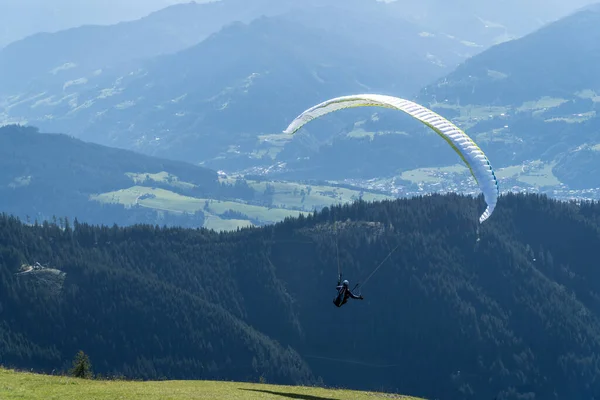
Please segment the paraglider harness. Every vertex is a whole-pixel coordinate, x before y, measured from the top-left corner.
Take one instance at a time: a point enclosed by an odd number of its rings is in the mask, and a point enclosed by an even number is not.
[[[356,299],[363,299],[361,292],[357,294],[353,292],[361,285],[358,282],[351,291],[346,284],[342,282],[342,275],[340,272],[337,286],[338,292],[337,296],[333,300],[333,302],[336,307],[340,307],[346,303],[349,297]]]

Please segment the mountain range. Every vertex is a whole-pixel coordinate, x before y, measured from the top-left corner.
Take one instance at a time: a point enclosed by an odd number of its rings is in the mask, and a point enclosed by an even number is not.
[[[342,91],[391,90],[409,95],[431,80],[446,73],[463,58],[470,47],[456,40],[423,34],[419,26],[387,14],[385,5],[368,0],[355,0],[345,5],[309,7],[271,17],[261,17],[248,23],[232,23],[198,44],[173,53],[135,62],[129,48],[145,48],[124,42],[124,46],[109,46],[107,51],[129,53],[130,61],[105,54],[102,59],[112,60],[109,67],[87,55],[84,45],[82,54],[89,66],[57,71],[51,78],[18,78],[28,69],[19,67],[23,62],[37,69],[30,76],[64,65],[77,65],[77,60],[65,57],[44,62],[43,70],[37,64],[18,58],[23,52],[17,44],[0,52],[0,64],[14,69],[14,78],[6,80],[7,84],[28,82],[28,86],[15,92],[5,89],[3,113],[6,122],[26,122],[47,131],[62,132],[95,142],[197,163],[221,157],[231,149],[260,155],[262,146],[256,147],[259,135],[281,132],[289,118],[307,104]],[[154,51],[158,46],[143,29],[138,29],[139,34]],[[44,46],[54,54],[53,46]],[[71,53],[73,47],[62,46]],[[26,53],[40,55],[34,50]]]
[[[51,33],[76,27],[93,24],[98,25],[111,24],[138,19],[152,12],[176,3],[186,2],[182,0],[146,0],[142,2],[124,2],[120,0],[90,0],[83,2],[75,0],[54,0],[50,2],[43,0],[5,0],[0,18],[0,48],[29,36],[39,33]],[[204,0],[197,0],[198,3]]]
[[[4,93],[25,89],[39,90],[39,85],[66,81],[79,78],[112,65],[126,63],[131,61],[179,51],[200,42],[232,21],[248,22],[264,14],[270,15],[270,10],[276,14],[280,9],[287,10],[294,4],[289,0],[278,1],[266,0],[247,2],[236,0],[227,0],[226,2],[218,1],[205,4],[193,2],[174,5],[152,13],[143,18],[110,25],[85,25],[55,32],[41,32],[12,43],[0,51],[0,68],[5,78],[0,83],[0,90]],[[60,75],[53,79],[58,71]]]
[[[597,2],[593,0],[579,0],[566,2],[561,0],[533,0],[523,1],[513,0],[498,2],[491,1],[461,0],[451,2],[435,0],[426,0],[415,2],[403,0],[397,0],[390,3],[400,13],[410,16],[413,21],[462,39],[486,47],[524,36],[546,25]]]
[[[599,82],[595,70],[599,53],[600,7],[588,7],[542,28],[524,37],[496,45],[464,61],[451,73],[425,86],[414,98],[417,102],[430,107],[465,130],[487,154],[497,172],[503,190],[538,190],[563,198],[576,197],[596,198],[600,195],[594,173],[600,166],[596,160],[599,142],[598,131]],[[451,166],[461,162],[447,146],[428,130],[424,137],[422,128],[401,113],[387,110],[373,109],[370,114],[347,113],[337,137],[316,151],[291,145],[280,153],[278,162],[288,161],[285,176],[290,179],[296,176],[337,179],[350,178],[366,180],[384,176],[411,179],[412,183],[398,182],[406,187],[413,187],[420,181],[425,181],[425,190],[454,190],[456,182],[469,180],[468,170],[464,166],[458,169]],[[307,135],[324,128],[307,125],[305,130]],[[439,186],[442,173],[444,183]]]
[[[87,57],[87,38],[64,58],[43,58],[41,62],[23,62],[28,45],[46,47],[52,55],[71,34],[86,38],[83,30],[47,35],[55,44],[46,46],[34,37],[13,44],[0,52],[0,65],[13,67],[1,96],[0,115],[5,123],[26,122],[47,131],[62,132],[89,141],[197,164],[230,173],[259,174],[285,179],[345,180],[353,184],[408,194],[425,190],[472,189],[466,167],[455,168],[460,161],[444,144],[399,113],[368,109],[341,112],[307,126],[292,139],[279,134],[299,112],[329,97],[359,92],[375,92],[413,98],[452,119],[478,142],[491,159],[505,188],[548,192],[562,197],[596,196],[594,176],[597,139],[595,135],[597,98],[594,71],[598,33],[598,7],[590,6],[514,40],[483,48],[444,32],[444,24],[438,22],[439,31],[428,29],[428,18],[446,18],[431,12],[436,3],[423,3],[418,12],[429,17],[416,20],[417,10],[406,5],[403,15],[401,2],[382,4],[367,0],[319,3],[278,2],[276,8],[267,0],[243,3],[236,17],[226,12],[237,0],[225,0],[215,3],[177,5],[121,26],[137,34],[124,36],[117,26],[97,27],[106,57]],[[137,45],[124,39],[123,46],[109,46],[108,37],[152,37],[152,32],[165,38],[166,47]],[[184,14],[191,18],[196,12],[211,20],[211,24],[174,23]],[[167,38],[161,28],[188,39],[195,28],[197,44]],[[513,20],[513,26],[529,26],[528,9]],[[74,61],[48,78],[40,72]],[[75,66],[77,57],[91,61],[85,69]],[[554,12],[549,6],[547,18]]]
[[[449,7],[447,2],[436,0],[428,0],[415,3],[402,0],[392,0],[395,11],[429,27],[441,26],[446,33],[479,42],[488,41],[494,42],[515,36],[522,36],[542,24],[561,17],[576,9],[593,1],[587,0],[576,0],[568,2],[554,0],[542,2],[536,1],[504,3],[500,4],[490,1],[462,1],[458,7]],[[41,0],[29,0],[25,1],[7,0],[8,2],[0,17],[0,48],[11,43],[41,32],[52,33],[77,27],[83,25],[112,25],[134,21],[147,14],[155,12],[166,6],[186,2],[186,0],[147,0],[142,3],[131,3],[114,0],[90,0],[83,3],[73,0],[56,0],[51,3]],[[208,13],[216,7],[222,7],[235,18],[236,12],[258,3],[261,12],[265,12],[264,3],[252,2],[241,2],[229,7],[233,2],[226,0],[194,0],[187,4],[216,3],[203,8]],[[277,7],[277,3],[271,2],[268,7]],[[203,17],[200,13],[195,17]]]
[[[477,142],[484,146],[497,167],[509,167],[540,160],[557,180],[564,183],[571,189],[587,189],[600,187],[593,177],[600,164],[595,160],[600,139],[598,128],[600,121],[598,117],[600,82],[593,69],[600,56],[600,7],[590,7],[545,27],[525,37],[493,47],[466,61],[450,74],[423,89],[417,99],[436,107],[444,116],[454,116],[466,126]]]

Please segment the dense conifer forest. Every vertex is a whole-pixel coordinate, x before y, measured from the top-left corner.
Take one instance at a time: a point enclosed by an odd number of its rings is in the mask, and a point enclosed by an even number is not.
[[[600,245],[600,205],[596,203],[561,203],[540,195],[503,195],[493,216],[478,228],[477,219],[484,200],[454,195],[436,195],[376,203],[363,202],[326,208],[307,217],[291,218],[274,225],[220,234],[209,230],[139,225],[125,227],[88,225],[71,219],[28,224],[4,213],[0,219],[0,365],[50,372],[67,370],[79,349],[88,354],[96,373],[142,379],[219,379],[314,384],[394,391],[435,399],[592,399],[600,397],[600,275],[596,267]],[[351,286],[362,280],[364,301],[351,300],[339,310],[332,304],[339,264]],[[390,255],[370,279],[364,280]]]

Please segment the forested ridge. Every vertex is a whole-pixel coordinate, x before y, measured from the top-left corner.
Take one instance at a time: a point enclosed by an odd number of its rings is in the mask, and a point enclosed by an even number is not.
[[[164,213],[137,205],[129,207],[116,203],[102,203],[90,200],[91,195],[125,189],[138,184],[168,190],[181,195],[203,197],[226,200],[251,198],[255,193],[242,179],[234,184],[220,183],[216,171],[183,162],[153,157],[129,151],[86,142],[63,134],[40,133],[36,127],[13,125],[0,127],[0,210],[20,217],[26,221],[50,219],[54,216],[59,217],[78,218],[83,222],[110,225],[115,222],[125,225],[140,223],[158,223],[168,225],[191,227],[202,226],[205,214],[201,211],[191,214]],[[148,174],[167,172],[186,184],[180,185],[151,180]],[[130,175],[135,173],[146,176],[145,180],[137,183]]]
[[[80,348],[90,355],[95,372],[138,378],[264,380],[274,383],[315,383],[361,389],[381,389],[434,399],[533,399],[598,398],[600,391],[598,359],[600,352],[600,274],[596,271],[597,251],[600,246],[600,205],[596,203],[561,203],[542,196],[509,194],[502,197],[492,217],[477,229],[477,219],[484,201],[456,195],[436,195],[374,203],[363,202],[331,207],[305,217],[291,218],[274,225],[222,233],[207,230],[139,225],[126,227],[89,225],[70,220],[60,226],[46,222],[30,226],[7,214],[0,217],[0,364],[49,372],[70,367],[71,359]],[[338,263],[351,286],[364,279],[397,247],[362,289],[365,301],[353,300],[340,309],[333,306]]]

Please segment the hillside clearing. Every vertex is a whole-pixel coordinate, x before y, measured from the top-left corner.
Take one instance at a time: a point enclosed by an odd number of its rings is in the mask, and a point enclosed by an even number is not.
[[[268,184],[273,187],[273,206],[280,207],[286,209],[291,209],[297,207],[310,211],[314,208],[320,208],[334,204],[351,202],[359,198],[361,194],[361,190],[356,190],[333,186],[304,184],[300,183],[275,181],[261,182],[251,180],[247,180],[248,185],[260,193],[264,192]],[[363,200],[368,201],[373,201],[393,199],[393,196],[381,194],[373,193],[365,189],[362,193]],[[220,178],[220,182],[226,182],[232,184],[235,182],[235,178]]]
[[[237,211],[249,217],[265,223],[274,223],[280,221],[289,216],[297,216],[302,213],[306,215],[306,212],[276,208],[272,208],[229,201],[223,201],[204,198],[198,198],[181,195],[164,189],[139,186],[135,186],[128,188],[91,196],[91,200],[107,203],[119,203],[129,207],[138,204],[143,207],[151,208],[157,210],[178,213],[186,212],[193,213],[200,210],[204,210],[206,215],[212,215],[205,223],[206,228],[218,230],[230,230],[238,227],[250,225],[249,221],[240,220],[224,222],[220,221],[219,215],[229,210]]]
[[[515,179],[520,182],[536,187],[555,186],[560,185],[561,181],[553,174],[553,168],[556,163],[545,163],[540,160],[534,160],[530,162],[498,169],[496,174],[499,179]]]
[[[166,183],[174,188],[189,189],[197,185],[182,181],[175,175],[163,171],[158,173],[129,173],[125,174],[133,181],[134,185],[130,187],[102,193],[90,195],[90,200],[105,203],[121,204],[128,207],[137,205],[159,211],[173,213],[192,213],[203,210],[206,218],[203,227],[220,231],[234,230],[247,226],[276,223],[290,216],[307,215],[314,210],[334,204],[351,202],[361,197],[366,201],[393,199],[391,196],[331,186],[301,184],[290,182],[267,182],[247,181],[248,185],[254,190],[259,198],[263,196],[268,184],[272,189],[270,204],[248,204],[243,201],[227,201],[181,195],[174,190],[152,187],[153,182]],[[223,217],[224,213],[233,211],[240,213],[239,218]],[[236,179],[219,177],[221,183],[235,184]]]
[[[22,399],[37,400],[73,400],[83,398],[89,400],[111,400],[116,399],[139,400],[155,400],[234,399],[301,399],[312,400],[357,399],[378,399],[423,400],[418,398],[392,394],[316,388],[229,382],[203,381],[153,381],[143,382],[87,380],[61,376],[51,376],[0,369],[0,397],[4,400]]]

